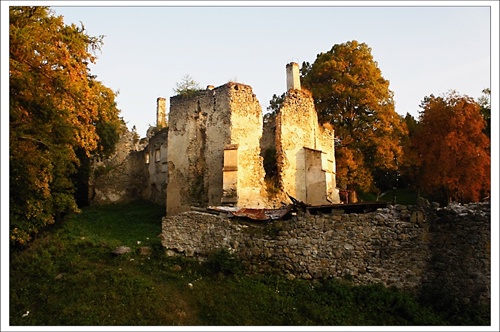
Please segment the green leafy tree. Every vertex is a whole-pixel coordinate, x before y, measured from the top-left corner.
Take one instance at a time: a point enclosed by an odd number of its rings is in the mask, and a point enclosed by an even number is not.
[[[411,114],[407,113],[405,117],[402,120],[406,126],[408,134],[402,137],[401,143],[403,147],[404,155],[403,162],[399,165],[400,181],[400,188],[410,188],[418,190],[419,192],[418,179],[420,177],[419,158],[418,154],[416,150],[414,138],[418,129],[419,123]]]
[[[102,46],[102,37],[93,37],[86,34],[83,27],[65,25],[62,16],[55,16],[48,7],[22,7],[14,6],[9,8],[9,71],[10,119],[9,123],[10,153],[10,238],[13,244],[24,244],[45,226],[54,222],[61,213],[78,211],[74,196],[74,176],[81,164],[80,156],[90,157],[92,153],[107,154],[113,149],[119,124],[118,113],[114,99],[116,95],[90,74],[88,65],[95,62],[95,53]]]
[[[275,94],[273,94],[272,98],[269,103],[269,105],[267,108],[267,112],[264,114],[263,119],[264,123],[272,122],[273,123],[275,122],[276,114],[278,113],[281,106],[285,98],[285,93],[281,94],[283,95],[278,96]]]
[[[277,192],[280,185],[279,183],[277,159],[277,152],[275,146],[266,148],[262,153],[263,161],[263,165],[265,172],[265,179],[267,187],[269,190],[269,192]],[[275,135],[276,125],[276,116],[284,101],[286,94],[284,93],[279,96],[275,94],[273,95],[266,112],[263,117],[264,126],[265,130],[271,130],[272,135]]]
[[[419,125],[413,140],[413,144],[418,154],[418,161],[421,168],[420,187],[434,199],[443,204],[453,201],[465,202],[478,201],[490,193],[490,139],[483,133],[486,123],[481,113],[481,106],[471,98],[452,91],[441,97],[429,96],[422,100]]]
[[[273,94],[272,98],[269,103],[269,105],[267,108],[268,113],[275,114],[277,114],[283,103],[286,95],[284,92],[282,95],[278,96],[275,94]]]
[[[178,95],[185,96],[189,96],[198,91],[201,90],[199,83],[194,80],[191,76],[187,75],[185,75],[180,82],[176,83],[176,88],[173,89],[176,94]]]
[[[330,51],[319,54],[313,64],[306,63],[302,64],[302,85],[311,91],[314,98],[319,120],[333,124],[336,137],[337,180],[339,186],[366,191],[379,191],[375,186],[374,177],[378,174],[397,171],[398,166],[402,161],[403,153],[400,141],[406,134],[406,129],[394,108],[393,93],[389,88],[389,81],[384,79],[376,61],[372,57],[370,48],[364,43],[353,41],[334,45]]]
[[[490,99],[491,95],[491,91],[488,87],[482,91],[483,95],[482,96],[478,98],[478,105],[479,103],[481,109],[481,113],[486,122],[484,132],[490,139],[491,137],[491,101]]]

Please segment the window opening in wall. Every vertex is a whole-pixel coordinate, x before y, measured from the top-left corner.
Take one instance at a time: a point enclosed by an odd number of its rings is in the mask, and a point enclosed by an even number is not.
[[[158,162],[159,162],[161,158],[160,149],[157,149],[155,152],[155,161]]]
[[[150,162],[150,157],[149,152],[145,154],[145,164],[149,164]]]
[[[263,156],[263,165],[265,172],[265,183],[269,199],[270,198],[274,198],[280,191],[280,186],[278,168],[277,161],[276,148],[269,148],[264,151]]]
[[[225,146],[224,150],[223,173],[223,196],[220,203],[227,204],[238,203],[238,195],[237,191],[238,181],[238,145],[234,144]]]

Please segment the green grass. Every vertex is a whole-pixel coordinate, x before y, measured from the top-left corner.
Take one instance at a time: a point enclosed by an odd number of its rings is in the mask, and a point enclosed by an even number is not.
[[[313,283],[301,280],[290,281],[278,275],[248,276],[242,273],[242,263],[225,251],[214,252],[204,263],[191,259],[166,256],[160,242],[161,219],[165,208],[149,203],[137,203],[85,208],[82,214],[68,216],[62,225],[45,233],[23,250],[12,250],[10,258],[10,325],[35,326],[59,325],[136,326],[219,326],[282,326],[286,325],[311,326],[432,325],[466,325],[489,324],[489,311],[468,310],[467,320],[459,312],[449,313],[442,307],[438,310],[405,293],[379,285],[353,286],[348,281],[328,280]],[[119,244],[132,247],[132,253],[116,257],[111,253]],[[151,256],[141,256],[137,251],[140,246],[149,246],[154,249]],[[27,311],[31,313],[26,317],[21,316]]]

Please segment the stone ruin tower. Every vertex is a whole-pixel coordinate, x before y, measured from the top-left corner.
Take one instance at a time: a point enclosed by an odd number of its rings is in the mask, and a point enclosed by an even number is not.
[[[261,158],[259,141],[262,134],[262,109],[250,86],[238,83],[230,82],[215,88],[211,86],[190,96],[175,95],[170,100],[168,139],[168,154],[167,215],[174,215],[189,210],[192,205],[204,207],[225,204],[255,208],[264,208],[267,204],[264,185],[264,171]]]
[[[301,90],[299,68],[297,63],[292,62],[286,65],[287,81],[287,92],[282,105],[276,117],[276,124],[275,141],[277,154],[278,170],[280,177],[281,189],[298,200],[311,205],[323,205],[341,202],[336,188],[334,142],[334,130],[319,124],[313,98],[309,92]]]
[[[170,98],[169,126],[168,130],[167,216],[181,213],[195,206],[201,207],[227,205],[243,208],[279,208],[282,202],[289,202],[289,195],[309,205],[322,205],[340,202],[336,186],[333,130],[319,125],[311,94],[301,90],[298,63],[291,63],[286,66],[287,78],[287,91],[285,99],[275,119],[273,131],[264,130],[262,109],[251,87],[240,83],[230,82],[218,87],[208,86],[206,90],[198,91],[193,95],[187,96],[178,95]],[[279,181],[279,188],[270,196],[265,180],[262,151],[267,148],[275,149]],[[262,139],[266,132],[271,132],[273,136]]]

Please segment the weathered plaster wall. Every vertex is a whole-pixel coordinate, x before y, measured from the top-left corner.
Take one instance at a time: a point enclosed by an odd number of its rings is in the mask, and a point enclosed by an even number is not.
[[[490,204],[477,204],[463,207],[461,212],[445,209],[426,211],[417,207],[396,206],[364,214],[327,214],[319,215],[299,214],[291,219],[266,223],[251,223],[198,212],[186,212],[180,215],[163,218],[162,243],[169,255],[182,254],[188,256],[206,256],[219,248],[226,248],[242,258],[250,272],[274,272],[283,274],[290,278],[349,278],[360,284],[377,283],[409,290],[417,290],[425,284],[448,290],[464,301],[483,302],[490,301]]]
[[[304,181],[305,187],[306,202],[310,204],[316,204],[318,205],[327,203],[327,188],[326,175],[323,169],[323,161],[324,157],[322,151],[306,148],[304,148],[305,158],[305,177]]]
[[[95,196],[97,202],[114,202],[142,198],[166,205],[168,216],[189,210],[191,206],[203,207],[223,204],[249,208],[275,208],[288,201],[288,194],[309,204],[324,204],[335,202],[335,191],[333,131],[319,126],[311,95],[299,90],[290,90],[276,120],[264,127],[261,107],[250,86],[239,83],[230,82],[216,88],[208,86],[206,90],[171,97],[168,128],[166,128],[166,104],[164,98],[157,98],[157,126],[149,129],[143,144],[134,143],[134,148],[119,143],[117,157],[106,161],[106,165],[115,167],[119,163],[122,174],[111,172],[103,177],[96,178]],[[274,177],[269,181],[264,168],[263,155],[271,150],[275,153],[277,161],[273,168]],[[289,74],[293,76],[292,81],[297,81],[299,67],[295,64]],[[143,162],[132,155],[139,150],[139,144],[144,150]],[[306,154],[304,147],[318,151]],[[300,88],[296,83],[293,87]]]
[[[260,140],[262,136],[263,119],[262,116],[262,109],[251,87],[247,85],[233,83],[227,85],[228,94],[231,101],[229,105],[231,112],[230,144],[238,146],[238,154],[237,175],[238,179],[237,188],[238,201],[236,206],[251,208],[263,208],[267,206],[267,202],[264,181],[264,175],[263,160],[260,154]]]
[[[314,108],[312,100],[308,94],[299,90],[289,90],[276,119],[276,136],[277,148],[278,168],[281,175],[282,187],[285,192],[299,200],[305,202],[306,200],[305,175],[305,152],[303,146],[315,148],[315,141],[312,135],[316,125],[313,121],[313,114]]]
[[[144,146],[125,126],[117,144],[115,153],[109,158],[103,161],[94,161],[91,177],[89,183],[89,200],[91,204],[103,204],[129,201],[147,198],[145,183],[147,183],[148,176],[143,154],[142,150]]]
[[[150,127],[146,138],[138,139],[136,135],[125,127],[116,147],[116,151],[109,159],[95,162],[89,187],[91,191],[89,196],[91,204],[104,204],[122,202],[127,202],[140,199],[148,200],[164,206],[165,204],[167,173],[167,128]]]
[[[167,128],[162,128],[155,133],[149,140],[149,145],[145,148],[144,153],[148,155],[148,157],[144,156],[144,164],[145,162],[149,174],[147,183],[145,185],[145,194],[147,199],[160,205],[166,205],[166,189],[168,169],[167,158],[168,149],[167,146]]]
[[[286,65],[287,90],[294,89],[300,90],[301,89],[300,82],[300,76],[299,67],[298,63],[292,62]]]
[[[159,128],[163,128],[167,126],[166,115],[166,99],[162,97],[158,97],[157,100],[156,121],[156,127]]]
[[[278,164],[278,168],[281,175],[281,183],[283,191],[303,202],[316,205],[340,202],[335,186],[335,178],[333,174],[334,169],[328,162],[334,163],[333,131],[319,125],[312,97],[308,92],[297,90],[289,90],[276,118],[276,140]],[[313,176],[312,180],[318,184],[322,194],[317,194],[308,198],[307,191],[308,170],[306,166],[314,164],[306,161],[306,152],[305,148],[324,152],[324,156],[321,157],[323,170],[325,170],[324,183],[317,181],[317,176]],[[309,184],[310,193],[314,188]]]
[[[186,210],[192,205],[204,205],[208,203],[207,186],[205,174],[207,167],[204,154],[211,141],[207,139],[207,117],[212,117],[214,112],[213,90],[198,91],[195,96],[189,97],[180,95],[170,98],[170,104],[168,138],[168,151],[167,158],[168,162],[167,203],[167,215],[179,213]],[[212,150],[212,153],[217,154],[218,150]]]
[[[208,114],[208,122],[206,138],[207,140],[207,148],[205,154],[206,163],[210,166],[207,171],[206,181],[208,198],[208,205],[220,205],[223,194],[223,178],[224,156],[224,147],[230,144],[231,118],[231,111],[229,106],[231,101],[226,85],[211,90],[211,103],[209,107],[214,111]]]
[[[260,155],[259,141],[262,134],[262,110],[250,86],[231,82],[222,86],[201,91],[190,97],[176,96],[171,98],[169,118],[168,149],[169,180],[167,186],[167,215],[172,215],[188,210],[192,206],[220,205],[224,194],[224,149],[229,146],[234,146],[237,150],[236,163],[231,171],[238,174],[225,174],[229,178],[237,178],[235,184],[236,206],[261,207],[266,203],[262,196],[264,172]]]
[[[339,189],[336,186],[336,161],[335,157],[334,134],[334,129],[328,124],[323,125],[318,125],[317,129],[317,133],[318,133],[316,137],[318,144],[321,148],[322,154],[322,168],[325,172],[326,184],[326,199],[330,202],[336,203],[340,203]]]
[[[131,151],[122,163],[112,166],[106,166],[96,173],[97,175],[93,181],[92,188],[93,192],[91,204],[104,204],[122,202],[127,202],[139,199],[147,199],[147,195],[144,184],[147,183],[148,177],[147,171],[144,162],[144,156],[143,152]]]

